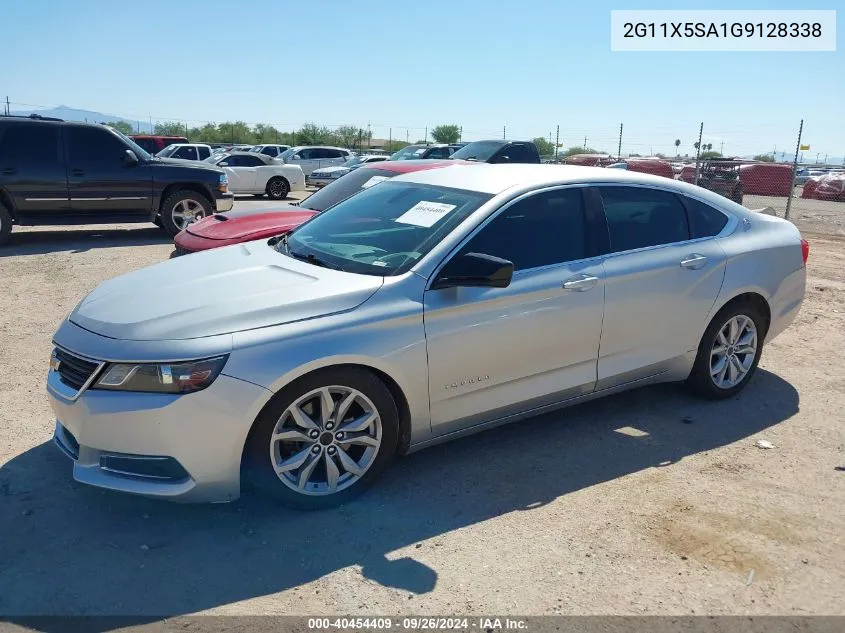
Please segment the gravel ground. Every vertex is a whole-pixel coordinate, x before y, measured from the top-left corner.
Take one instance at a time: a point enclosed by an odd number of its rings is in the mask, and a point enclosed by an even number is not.
[[[807,299],[795,324],[765,349],[759,372],[738,399],[716,403],[696,401],[677,386],[660,386],[622,394],[423,451],[397,463],[371,492],[346,507],[318,513],[295,513],[251,496],[229,505],[183,506],[103,492],[73,483],[68,462],[50,443],[54,424],[44,391],[51,333],[76,302],[103,280],[167,258],[172,245],[157,228],[142,226],[20,229],[0,254],[0,499],[0,614],[353,614],[523,614],[845,614],[845,473],[834,469],[845,465],[845,360],[845,240],[841,237],[844,214],[803,200],[797,222],[811,242]],[[252,199],[238,202],[236,208],[273,206]],[[767,451],[754,446],[762,438],[775,445]]]

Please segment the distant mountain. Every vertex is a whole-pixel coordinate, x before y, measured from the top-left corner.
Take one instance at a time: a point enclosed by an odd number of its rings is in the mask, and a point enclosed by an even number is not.
[[[11,115],[28,116],[32,114],[37,114],[46,117],[53,117],[71,121],[82,121],[111,123],[119,121],[127,122],[137,132],[139,129],[141,133],[149,133],[153,130],[148,122],[131,120],[126,118],[94,111],[73,108],[68,106],[61,105],[53,108],[13,111],[12,110]]]

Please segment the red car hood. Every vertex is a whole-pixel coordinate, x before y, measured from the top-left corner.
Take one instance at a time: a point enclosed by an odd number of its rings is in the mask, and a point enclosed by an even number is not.
[[[246,237],[257,239],[274,236],[292,229],[314,216],[318,212],[290,205],[274,211],[256,213],[241,211],[218,213],[198,221],[188,226],[186,230],[190,234],[210,240],[242,240]]]

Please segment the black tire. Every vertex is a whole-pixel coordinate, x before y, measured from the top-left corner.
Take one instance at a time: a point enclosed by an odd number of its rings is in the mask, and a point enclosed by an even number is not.
[[[181,202],[189,200],[194,202],[202,207],[201,216],[206,217],[214,212],[212,204],[206,197],[192,190],[179,190],[170,194],[162,202],[160,208],[160,216],[163,228],[171,237],[175,237],[182,229],[175,222],[173,216],[174,207]]]
[[[8,239],[12,231],[12,218],[9,212],[6,208],[4,204],[0,201],[0,245],[4,244]]]
[[[276,176],[269,180],[266,186],[265,192],[268,198],[275,200],[282,200],[286,198],[290,191],[290,184],[284,177]]]
[[[748,383],[756,371],[762,353],[767,327],[767,321],[760,311],[753,303],[745,301],[738,301],[727,305],[716,314],[702,337],[691,373],[687,379],[686,383],[693,393],[706,399],[719,400],[730,398],[738,394]],[[739,383],[729,388],[721,388],[715,384],[710,372],[711,351],[720,330],[734,317],[740,315],[748,317],[753,321],[757,334],[757,344],[755,356],[749,369]]]
[[[284,505],[301,510],[314,510],[332,507],[345,503],[358,496],[371,486],[393,460],[397,452],[399,421],[397,406],[390,392],[383,382],[370,372],[360,368],[330,368],[312,373],[292,383],[277,393],[257,417],[244,448],[244,469],[249,481],[261,492],[276,499]],[[309,495],[297,492],[282,482],[272,466],[270,454],[270,438],[280,417],[295,400],[310,391],[332,385],[349,387],[360,391],[374,404],[381,422],[382,441],[373,462],[359,480],[350,486],[333,494],[319,495]]]

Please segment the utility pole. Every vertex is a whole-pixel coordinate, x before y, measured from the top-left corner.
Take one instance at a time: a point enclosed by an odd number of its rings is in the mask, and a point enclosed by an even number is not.
[[[624,124],[620,123],[619,137],[618,146],[617,160],[621,160],[621,149],[622,141],[623,125]]]
[[[720,154],[724,155],[723,154],[724,144],[724,140],[721,141],[720,150]]]
[[[10,103],[8,95],[6,98],[5,107],[5,114],[8,115],[10,114]]]
[[[788,220],[790,213],[791,205],[793,197],[795,185],[795,180],[797,171],[798,157],[799,154],[803,129],[803,119],[802,119],[799,126],[798,140],[797,140],[795,153],[793,162],[792,171],[790,192],[787,201],[784,218]]]
[[[507,139],[506,138],[506,126],[503,125],[503,140]]]
[[[152,121],[152,117],[150,114],[149,118],[150,132],[148,133],[153,134],[154,132],[154,130]]]
[[[392,128],[393,127],[389,128],[389,136],[388,151],[392,151]]]
[[[585,135],[583,147],[585,150],[587,147],[587,136]]]
[[[462,142],[462,126],[460,126],[459,131],[459,143]]]
[[[406,127],[406,143],[409,143],[409,131]]]
[[[703,134],[703,121],[700,125],[700,129],[698,141],[696,149],[696,162],[695,171],[694,184],[698,185],[699,176],[700,162],[699,162],[701,150],[701,142]]]
[[[424,141],[426,145],[428,144],[427,131],[427,127],[426,125],[425,132]]]
[[[554,150],[554,159],[557,160],[559,141],[559,125],[557,125],[556,132],[556,140]]]

